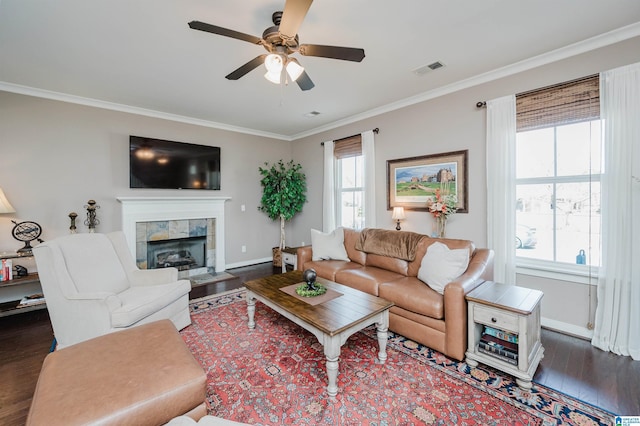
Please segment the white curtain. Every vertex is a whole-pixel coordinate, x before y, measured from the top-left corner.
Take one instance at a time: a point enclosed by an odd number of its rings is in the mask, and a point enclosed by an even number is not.
[[[335,182],[335,169],[334,146],[334,141],[326,141],[324,144],[324,170],[323,193],[323,213],[322,217],[323,221],[323,232],[332,232],[336,227],[336,204],[335,199],[336,195]]]
[[[592,344],[600,349],[622,355],[629,355],[635,360],[640,360],[640,247],[638,243],[640,239],[640,63],[605,72],[600,75],[600,88],[601,114],[604,130],[604,170],[601,186],[602,251],[603,255],[597,291],[598,299]]]
[[[488,247],[494,250],[494,281],[509,284],[515,284],[515,230],[516,226],[515,211],[515,169],[516,115],[515,96],[511,95],[487,101],[486,168],[487,172],[487,217]]]
[[[376,198],[375,171],[375,157],[374,136],[374,132],[372,130],[361,133],[363,161],[364,165],[364,201],[365,227],[376,227],[376,211],[375,202]]]

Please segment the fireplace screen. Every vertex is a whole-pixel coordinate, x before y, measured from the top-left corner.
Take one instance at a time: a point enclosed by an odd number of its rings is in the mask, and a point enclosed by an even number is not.
[[[206,237],[192,237],[179,239],[155,241],[149,241],[147,248],[147,261],[148,269],[171,267],[175,267],[180,270],[184,270],[206,266]]]

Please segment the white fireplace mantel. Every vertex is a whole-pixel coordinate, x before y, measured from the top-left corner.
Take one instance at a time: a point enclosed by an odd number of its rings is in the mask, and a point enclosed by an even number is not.
[[[166,220],[198,219],[207,218],[215,218],[215,240],[216,248],[215,271],[220,272],[225,270],[226,266],[225,258],[224,205],[231,197],[184,196],[178,197],[161,197],[116,197],[122,205],[122,227],[131,251],[135,257],[136,250],[135,246],[136,240],[136,223]]]

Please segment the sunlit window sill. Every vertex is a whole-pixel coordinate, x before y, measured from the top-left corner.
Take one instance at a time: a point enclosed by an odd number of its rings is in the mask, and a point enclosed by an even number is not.
[[[533,276],[552,279],[587,285],[593,285],[597,286],[599,269],[598,267],[565,263],[534,260],[522,258],[516,258],[516,273],[524,275]]]

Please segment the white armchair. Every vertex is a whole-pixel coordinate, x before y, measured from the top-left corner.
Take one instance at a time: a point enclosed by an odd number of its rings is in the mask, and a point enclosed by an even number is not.
[[[179,331],[191,323],[188,305],[188,296],[191,286],[189,280],[178,280],[178,271],[174,268],[143,270],[138,269],[122,232],[115,232],[107,234],[93,233],[68,235],[38,245],[33,250],[42,287],[59,349],[97,336],[162,319],[170,319]]]

